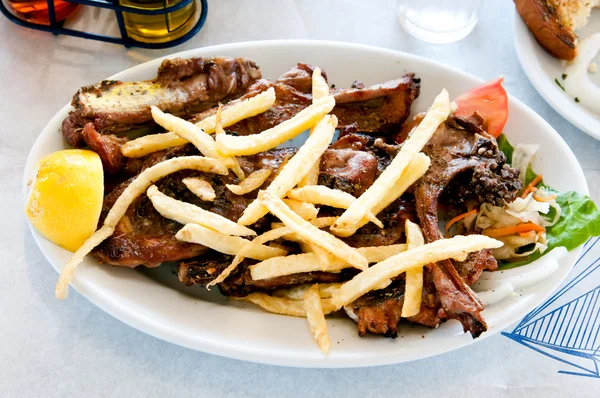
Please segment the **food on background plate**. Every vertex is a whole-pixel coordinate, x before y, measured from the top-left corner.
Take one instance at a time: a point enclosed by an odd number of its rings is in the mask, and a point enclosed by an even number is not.
[[[597,65],[593,61],[600,49],[600,34],[595,34],[585,37],[579,38],[575,32],[587,24],[593,8],[600,7],[600,0],[515,0],[517,10],[540,45],[549,53],[555,57],[563,60],[564,72],[554,77],[554,83],[575,102],[595,113],[600,113],[600,89],[592,80],[589,74],[597,72]]]
[[[560,59],[571,61],[578,55],[578,36],[575,32],[587,24],[592,8],[600,6],[600,0],[514,0],[518,12],[540,45],[546,49],[550,54]]]
[[[186,285],[217,286],[223,295],[251,302],[270,312],[307,318],[312,336],[325,353],[330,347],[325,315],[343,310],[357,323],[360,336],[370,332],[396,338],[401,320],[434,328],[453,318],[475,337],[488,329],[481,313],[485,305],[470,286],[493,286],[490,280],[478,284],[483,272],[526,264],[560,245],[572,250],[591,235],[600,235],[600,214],[590,199],[575,193],[554,193],[531,168],[537,147],[530,145],[511,146],[501,132],[507,117],[507,96],[498,79],[457,97],[456,107],[443,89],[427,111],[407,121],[413,100],[419,95],[419,80],[411,74],[369,88],[357,81],[348,89],[330,88],[325,71],[301,63],[274,81],[262,79],[254,62],[239,59],[226,61],[253,66],[254,81],[248,82],[249,70],[218,76],[237,86],[234,91],[209,84],[186,96],[179,109],[173,102],[157,102],[153,93],[141,92],[131,99],[143,117],[130,122],[128,129],[149,126],[155,133],[129,140],[123,120],[107,125],[86,119],[80,129],[95,133],[89,146],[102,158],[106,190],[101,213],[93,218],[99,227],[81,246],[61,272],[56,294],[63,299],[77,266],[88,252],[105,265],[155,267],[167,262],[177,262],[177,278]],[[166,88],[170,78],[179,91],[189,79],[201,84],[219,64],[197,59],[164,61],[156,81]],[[301,147],[275,148],[308,128],[312,132]],[[66,126],[81,115],[81,92],[74,99],[75,108]],[[122,83],[125,91],[151,83]],[[193,115],[184,110],[189,103],[201,113]],[[202,73],[189,66],[204,65]],[[586,226],[584,234],[571,233]],[[513,291],[505,285],[502,294]]]

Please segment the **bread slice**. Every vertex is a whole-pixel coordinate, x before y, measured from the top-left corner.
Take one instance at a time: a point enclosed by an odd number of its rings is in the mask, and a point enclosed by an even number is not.
[[[572,61],[577,56],[577,46],[578,38],[575,32],[586,24],[590,15],[592,8],[600,6],[600,0],[514,0],[518,12],[536,39],[549,53],[558,58]]]

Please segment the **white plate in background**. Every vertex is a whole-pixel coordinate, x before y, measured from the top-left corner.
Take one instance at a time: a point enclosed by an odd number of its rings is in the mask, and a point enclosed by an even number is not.
[[[568,94],[561,89],[554,79],[561,82],[565,67],[563,61],[552,56],[541,46],[537,42],[518,13],[515,10],[514,23],[514,40],[517,54],[521,65],[532,84],[538,92],[553,109],[575,126],[596,139],[600,140],[600,115],[590,111],[579,104]],[[600,31],[600,9],[594,9],[587,25],[577,33],[581,39]],[[600,71],[590,75],[595,84],[600,84]],[[596,61],[600,67],[600,57],[596,57]]]
[[[394,340],[378,336],[358,337],[355,323],[347,318],[335,318],[328,321],[332,345],[330,356],[324,356],[313,341],[305,319],[269,314],[250,304],[228,300],[219,295],[217,289],[207,293],[203,287],[183,287],[168,265],[150,270],[139,270],[101,265],[89,256],[78,268],[71,286],[103,310],[131,326],[149,334],[173,343],[209,353],[245,360],[280,365],[306,367],[357,367],[397,363],[428,357],[481,341],[517,321],[548,297],[568,274],[580,250],[576,249],[561,261],[561,268],[549,278],[483,311],[490,329],[476,340],[465,334],[457,321],[450,321],[435,329],[405,325],[400,326],[398,338]],[[298,62],[305,62],[320,66],[338,87],[347,87],[357,78],[368,85],[396,78],[407,72],[414,72],[422,79],[420,96],[413,106],[412,112],[424,111],[443,87],[454,97],[481,83],[480,79],[427,59],[395,51],[354,44],[312,41],[267,41],[238,43],[186,51],[169,57],[216,56],[246,57],[258,62],[265,77],[275,78]],[[575,190],[587,195],[588,188],[581,168],[572,152],[556,131],[538,115],[515,98],[509,97],[509,119],[504,131],[514,145],[519,142],[541,144],[534,166],[544,177],[546,183],[560,190]],[[34,178],[38,160],[46,154],[65,148],[59,129],[70,108],[68,104],[53,117],[41,133],[30,152],[24,174],[24,194],[29,194],[28,180]],[[50,242],[32,227],[34,237],[42,252],[56,270],[60,270],[72,254]],[[110,79],[135,80],[154,78],[161,60],[157,59],[116,74]],[[65,99],[70,98],[72,93],[64,93]],[[558,153],[562,162],[555,162]]]

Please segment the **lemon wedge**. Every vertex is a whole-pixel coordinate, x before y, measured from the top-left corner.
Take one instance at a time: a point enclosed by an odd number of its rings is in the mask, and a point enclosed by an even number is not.
[[[27,206],[25,210],[30,221],[45,237],[54,243],[70,251],[75,251],[93,234],[96,229],[102,207],[104,186],[102,165],[99,156],[94,152],[87,150],[70,149],[55,152],[41,159],[38,171]]]

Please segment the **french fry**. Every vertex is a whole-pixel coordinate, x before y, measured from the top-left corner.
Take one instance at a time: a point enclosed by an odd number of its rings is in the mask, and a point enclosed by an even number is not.
[[[195,224],[186,224],[182,229],[177,232],[176,238],[182,241],[200,244],[222,253],[226,254],[235,255],[250,241],[237,236],[229,236],[202,226]],[[272,257],[285,255],[285,250],[268,246],[260,245],[262,246],[254,246],[246,253],[246,257],[258,260],[264,260]]]
[[[337,219],[337,217],[319,217],[317,218],[309,221],[309,223],[318,228],[323,228],[330,227]],[[275,229],[285,227],[284,223],[278,222],[274,222],[272,223],[271,224],[271,229]]]
[[[273,297],[263,293],[252,293],[241,300],[250,302],[259,306],[269,312],[284,315],[299,317],[306,317],[306,311],[302,300],[294,300],[286,298],[277,297]],[[331,299],[323,299],[322,302],[323,313],[328,314],[335,311],[334,307],[331,303]]]
[[[418,314],[421,308],[423,281],[423,267],[418,267],[406,271],[405,295],[402,310],[402,317],[406,318]],[[424,245],[424,239],[420,227],[409,220],[406,220],[405,226],[408,250],[410,250]]]
[[[191,169],[223,175],[228,173],[227,169],[223,162],[219,160],[200,156],[190,156],[173,158],[159,163],[145,170],[136,177],[123,192],[119,197],[106,217],[104,224],[107,225],[115,226],[122,217],[133,200],[143,193],[154,183],[165,176],[184,169]]]
[[[288,227],[304,239],[319,246],[355,267],[359,269],[366,269],[368,266],[368,260],[356,250],[327,232],[323,231],[306,221],[296,214],[278,197],[267,191],[260,191],[257,198],[267,207],[269,211],[283,222]]]
[[[450,112],[450,104],[448,92],[444,89],[436,98],[424,118],[412,134],[404,143],[400,151],[388,166],[377,179],[340,217],[331,230],[337,235],[346,237],[351,235],[358,229],[358,225],[365,216],[374,209],[377,203],[381,201],[400,179],[414,158],[421,150],[438,128],[447,118]]]
[[[319,211],[313,204],[295,200],[293,199],[283,199],[284,203],[293,211],[300,216],[305,220],[309,221],[317,218],[318,212]]]
[[[240,101],[236,101],[224,109],[221,116],[223,127],[228,127],[233,125],[244,119],[257,115],[266,111],[272,106],[276,98],[274,88],[269,88],[268,90],[251,98]],[[180,137],[172,132],[167,133],[147,135],[125,143],[121,148],[123,155],[132,158],[138,158],[157,151],[186,144],[188,141]],[[210,134],[216,131],[216,114],[196,123],[196,126],[204,130],[205,133]]]
[[[248,253],[258,250],[267,242],[278,239],[283,236],[292,233],[292,232],[288,227],[281,227],[268,231],[245,244],[236,254],[231,264],[225,269],[221,273],[217,278],[207,284],[207,289],[224,281],[248,255]]]
[[[287,289],[279,289],[273,292],[273,296],[279,297],[283,297],[296,300],[302,300],[306,292],[312,285],[307,284],[294,287]],[[334,292],[341,287],[342,283],[327,283],[323,284],[318,284],[319,290],[319,294],[321,298],[331,298],[333,293]]]
[[[316,67],[313,72],[312,79],[312,89],[313,103],[329,95],[329,87],[326,81],[322,76],[320,68]],[[320,168],[320,159],[318,159],[307,174],[298,184],[301,187],[318,184],[318,180]],[[312,129],[310,133],[312,134]]]
[[[99,229],[89,238],[83,244],[73,255],[68,263],[61,269],[58,281],[55,290],[55,295],[57,298],[62,300],[68,298],[68,286],[73,278],[77,266],[83,261],[84,257],[88,254],[97,246],[113,234],[115,228],[114,226],[104,225]]]
[[[288,197],[296,200],[338,208],[347,208],[357,199],[350,194],[340,190],[333,189],[320,185],[314,185],[312,186],[307,186],[300,188],[293,189],[287,193]]]
[[[329,354],[330,342],[324,313],[322,305],[322,301],[320,297],[318,285],[315,284],[308,290],[304,296],[303,301],[307,319],[311,332],[315,341],[324,354]]]
[[[271,226],[272,229],[255,238],[244,246],[235,256],[232,262],[219,276],[206,285],[208,289],[213,286],[224,281],[237,266],[242,262],[246,255],[251,250],[257,250],[264,244],[270,241],[275,240],[287,235],[293,234],[293,231],[282,224],[279,226]],[[325,217],[309,221],[318,228],[324,228],[333,224],[337,218],[333,217]]]
[[[333,189],[320,185],[311,185],[291,190],[287,195],[290,198],[309,203],[324,205],[337,208],[347,209],[357,199],[349,193],[339,190]],[[366,217],[370,221],[372,222],[380,228],[384,227],[381,221],[369,212]]]
[[[282,167],[277,175],[266,190],[268,192],[279,198],[283,197],[290,190],[298,183],[327,148],[333,137],[337,123],[337,118],[334,116],[326,116],[316,125],[313,133],[299,149],[295,155]],[[251,225],[267,213],[267,210],[259,201],[255,200],[246,208],[242,216],[237,222],[242,225]]]
[[[215,135],[224,134],[225,134],[225,131],[222,124],[222,104],[219,104],[217,111],[215,115]]]
[[[277,257],[266,260],[250,266],[251,276],[253,280],[261,280],[281,276],[307,272],[321,271],[328,272],[338,272],[342,269],[351,267],[348,263],[336,258],[325,266],[322,263],[317,253],[311,252],[293,255]]]
[[[200,225],[226,235],[245,236],[255,236],[256,232],[246,227],[240,225],[224,217],[212,212],[203,209],[190,203],[183,202],[172,198],[160,192],[157,187],[153,185],[147,191],[147,195],[154,207],[163,217],[185,224],[191,223]]]
[[[329,95],[329,87],[326,81],[322,76],[321,69],[318,67],[316,67],[313,72],[312,77],[312,91],[313,103],[315,103],[319,100]]]
[[[205,156],[223,161],[227,167],[231,169],[240,179],[244,179],[244,174],[235,158],[222,156],[217,150],[215,141],[211,136],[195,125],[185,120],[170,114],[165,113],[155,106],[151,106],[151,110],[154,121],[167,130],[172,130],[179,136],[185,139],[191,143]]]
[[[315,253],[318,257],[321,268],[328,268],[335,259],[335,256],[329,253],[324,249],[310,242],[307,242],[313,253]]]
[[[430,158],[423,153],[419,153],[415,157],[401,178],[393,187],[390,191],[388,191],[382,200],[376,204],[371,214],[378,214],[398,198],[415,182],[425,174],[430,164]],[[372,220],[368,217],[364,217],[358,225],[358,229]]]
[[[473,235],[463,236],[459,235],[449,239],[443,239],[400,253],[370,267],[357,275],[351,280],[343,284],[341,288],[333,294],[332,301],[337,309],[352,302],[383,282],[411,269],[422,267],[427,264],[436,262],[451,258],[458,261],[464,261],[468,253],[489,248],[497,248],[502,246],[502,242],[482,235]]]
[[[221,153],[227,156],[233,156],[250,155],[266,151],[275,147],[295,137],[304,131],[314,126],[328,113],[335,107],[335,101],[332,96],[328,96],[307,107],[291,118],[274,127],[254,135],[243,136],[221,135],[217,136],[217,147]],[[303,175],[304,176],[308,170],[307,168]]]
[[[334,256],[329,263],[323,264],[318,254],[314,252],[278,257],[274,257],[260,262],[249,267],[253,281],[300,273],[320,271],[329,272],[338,272],[343,269],[352,267],[348,263]],[[392,256],[406,251],[406,245],[401,244],[396,245],[358,248],[357,251],[366,258],[369,263],[378,262],[382,261]]]
[[[392,244],[394,245],[380,246],[375,246],[363,247],[356,249],[371,263],[376,263],[387,259],[392,256],[396,255],[403,252],[407,250],[407,244]]]
[[[312,167],[305,177],[298,183],[298,186],[301,187],[317,185],[318,184],[318,180],[320,169],[320,158]]]
[[[262,169],[253,172],[237,185],[231,184],[226,184],[226,187],[232,192],[237,195],[244,195],[253,191],[261,187],[268,178],[273,172],[269,169]]]
[[[182,181],[191,192],[202,200],[210,202],[214,201],[216,197],[216,194],[212,186],[209,182],[204,179],[200,178],[194,178],[190,177],[188,178],[184,178]]]
[[[219,174],[227,174],[227,169],[221,161],[199,156],[173,158],[157,164],[141,172],[127,187],[121,194],[108,213],[101,228],[94,233],[73,255],[67,264],[61,270],[54,294],[59,299],[66,299],[68,295],[68,286],[72,279],[76,268],[83,260],[85,256],[112,234],[116,226],[127,210],[130,204],[150,186],[156,181],[172,173],[185,169],[192,169]]]

